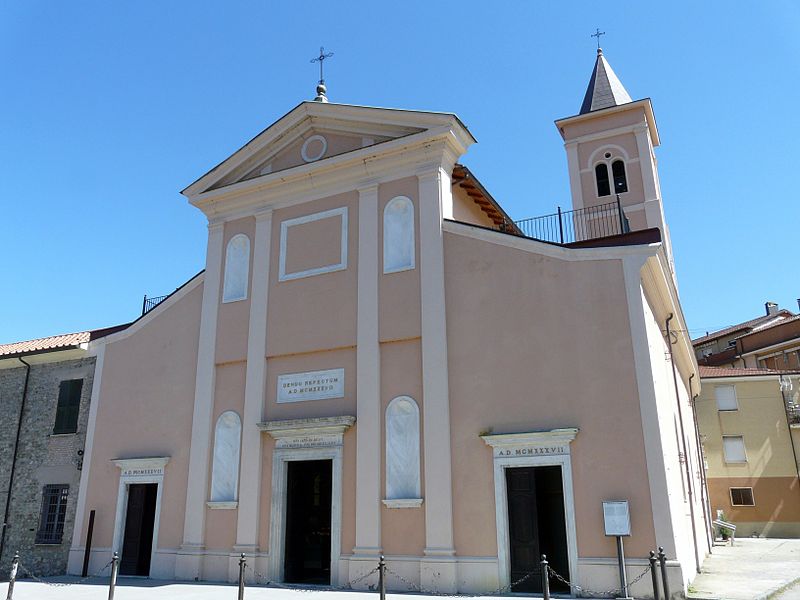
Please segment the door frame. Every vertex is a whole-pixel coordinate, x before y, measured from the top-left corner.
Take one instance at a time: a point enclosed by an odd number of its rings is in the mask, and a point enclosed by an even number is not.
[[[577,581],[578,558],[573,486],[571,466],[570,443],[577,434],[578,428],[569,428],[527,433],[487,435],[481,436],[485,443],[492,448],[495,495],[498,566],[498,579],[500,587],[510,585],[510,541],[506,476],[506,469],[518,467],[561,466],[569,571],[569,578],[573,581]],[[573,585],[570,592],[574,595],[576,591]]]
[[[331,547],[330,586],[337,586],[339,582],[339,564],[341,551],[343,445],[343,434],[356,421],[354,416],[342,416],[266,422],[258,424],[260,429],[269,433],[276,441],[273,451],[270,506],[270,525],[268,575],[272,581],[280,582],[284,580],[287,487],[288,479],[288,461],[332,460],[331,511]]]
[[[129,485],[134,484],[157,484],[156,500],[151,551],[150,572],[155,564],[162,499],[164,468],[171,457],[157,457],[155,458],[119,459],[112,461],[121,469],[118,492],[112,547],[112,553],[116,551],[121,558],[129,493]]]

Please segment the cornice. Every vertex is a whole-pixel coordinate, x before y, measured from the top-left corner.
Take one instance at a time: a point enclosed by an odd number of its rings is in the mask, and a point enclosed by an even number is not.
[[[210,222],[224,221],[250,214],[259,209],[284,207],[297,202],[354,190],[365,183],[368,185],[415,174],[421,168],[433,165],[444,168],[453,165],[459,156],[466,151],[449,128],[441,128],[394,140],[316,162],[265,175],[199,194],[191,198],[190,202],[205,213]]]
[[[561,428],[550,430],[530,432],[503,434],[489,434],[480,436],[483,441],[489,446],[493,448],[504,448],[525,445],[568,444],[576,438],[580,428],[574,427],[572,428]]]
[[[306,435],[341,435],[355,423],[356,416],[334,416],[330,417],[322,417],[271,421],[258,423],[259,430],[267,433],[272,437],[276,439]]]
[[[280,141],[286,139],[292,132],[297,133],[312,128],[330,129],[355,133],[357,129],[365,133],[392,137],[406,136],[411,132],[426,128],[433,129],[444,127],[452,130],[464,149],[476,141],[469,131],[455,114],[382,108],[328,103],[302,102],[250,140],[235,152],[185,188],[181,193],[190,198],[196,197],[233,172],[254,155],[269,146],[286,147]]]

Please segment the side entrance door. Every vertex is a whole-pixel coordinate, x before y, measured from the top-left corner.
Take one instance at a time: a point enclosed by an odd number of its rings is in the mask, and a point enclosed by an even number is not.
[[[546,554],[551,567],[564,577],[569,578],[568,558],[561,467],[556,466],[506,468],[506,479],[509,525],[510,575],[512,583],[525,579],[512,587],[512,592],[542,592],[541,575],[541,555]],[[568,587],[551,578],[550,587],[552,591],[569,591]]]
[[[158,484],[129,484],[128,489],[128,498],[120,567],[120,575],[149,576],[150,568],[155,515],[156,501]]]

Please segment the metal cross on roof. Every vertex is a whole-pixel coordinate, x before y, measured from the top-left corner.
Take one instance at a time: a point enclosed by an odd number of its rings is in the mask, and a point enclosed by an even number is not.
[[[322,84],[324,83],[323,70],[323,64],[324,60],[333,56],[334,54],[333,52],[325,53],[324,51],[324,47],[320,47],[320,53],[318,57],[311,59],[310,63],[319,62],[320,70],[320,76],[319,83]]]
[[[597,27],[595,33],[590,35],[590,37],[596,37],[597,39],[597,45],[598,51],[600,48],[600,36],[604,35],[607,33],[605,32],[601,32]]]

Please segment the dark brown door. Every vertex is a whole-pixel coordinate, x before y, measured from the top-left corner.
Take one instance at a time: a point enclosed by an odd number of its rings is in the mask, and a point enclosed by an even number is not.
[[[128,488],[128,499],[120,568],[120,575],[149,576],[150,568],[157,490],[157,484],[131,484]]]
[[[540,566],[541,555],[546,554],[551,567],[564,577],[569,578],[561,467],[556,466],[511,468],[506,469],[506,478],[508,505],[511,575],[511,583],[516,582],[533,572],[529,577],[513,586],[512,592],[542,592]],[[567,587],[551,578],[550,584],[552,591],[570,591]]]
[[[331,534],[331,515],[332,461],[328,460],[319,461],[293,461],[288,463],[287,484],[287,504],[284,577],[285,582],[325,584],[330,584]]]

